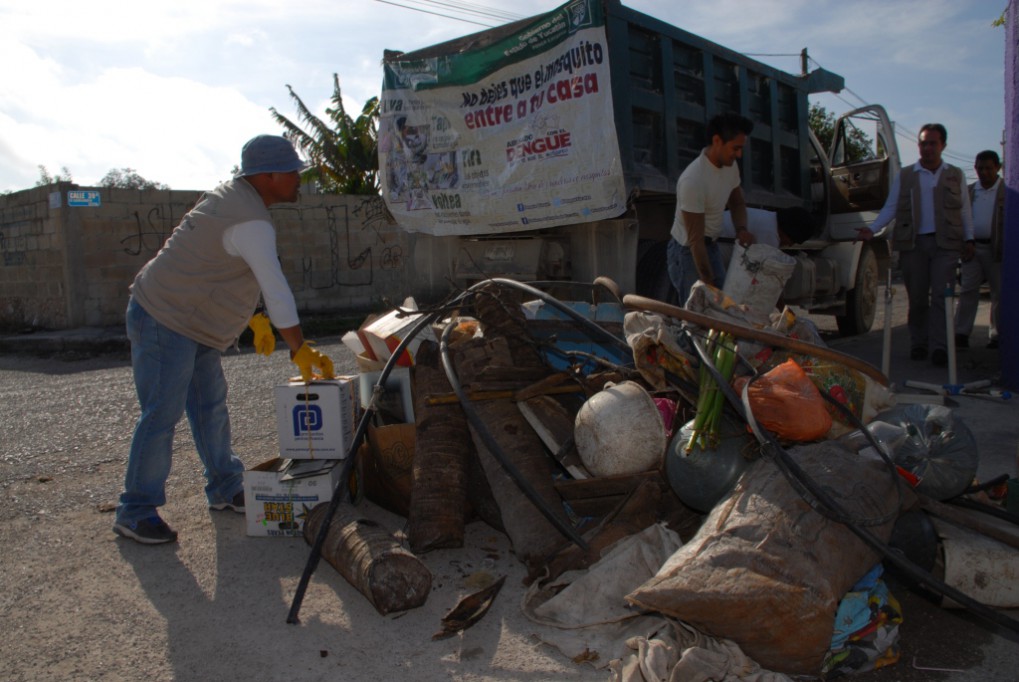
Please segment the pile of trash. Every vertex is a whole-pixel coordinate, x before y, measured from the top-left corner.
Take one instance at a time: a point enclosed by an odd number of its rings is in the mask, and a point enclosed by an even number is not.
[[[788,308],[763,319],[715,288],[698,283],[684,309],[629,294],[621,298],[613,282],[601,278],[588,288],[591,296],[565,298],[512,280],[486,280],[434,310],[418,311],[411,300],[345,338],[371,385],[348,470],[357,473],[352,492],[407,518],[404,545],[385,530],[365,527],[352,506],[338,500],[316,508],[303,529],[307,541],[384,613],[416,607],[426,600],[431,577],[416,556],[440,548],[462,547],[465,525],[478,519],[505,533],[528,573],[524,611],[533,621],[547,626],[542,637],[572,658],[611,668],[616,679],[718,679],[779,680],[798,674],[834,676],[877,668],[897,661],[900,608],[880,577],[884,566],[931,586],[945,573],[937,528],[950,500],[971,492],[978,461],[974,436],[944,406],[896,404],[886,378],[870,365],[825,346],[813,325]],[[447,635],[476,623],[497,596],[498,584],[471,598],[466,617],[450,614]],[[988,608],[945,584],[945,597],[973,609]]]

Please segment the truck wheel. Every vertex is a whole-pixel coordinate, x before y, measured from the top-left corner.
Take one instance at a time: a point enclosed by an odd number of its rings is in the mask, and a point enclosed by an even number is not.
[[[848,292],[846,302],[846,315],[836,316],[837,326],[842,336],[851,336],[869,332],[876,314],[878,281],[879,273],[877,259],[872,249],[864,247],[861,254],[854,282],[854,288]]]

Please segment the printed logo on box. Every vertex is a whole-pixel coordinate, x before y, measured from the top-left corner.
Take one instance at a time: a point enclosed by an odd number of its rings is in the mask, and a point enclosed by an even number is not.
[[[293,418],[294,437],[298,437],[303,434],[316,431],[320,431],[323,427],[324,422],[321,408],[317,405],[298,404],[294,406],[292,414]]]

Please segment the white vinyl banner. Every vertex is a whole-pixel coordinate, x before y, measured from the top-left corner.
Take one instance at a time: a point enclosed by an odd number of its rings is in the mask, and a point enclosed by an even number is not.
[[[407,55],[386,55],[379,133],[379,159],[383,196],[390,211],[404,230],[440,235],[473,235],[512,232],[612,218],[624,213],[626,194],[614,122],[604,15],[600,0],[575,0],[531,21],[482,33],[488,39],[455,41]]]

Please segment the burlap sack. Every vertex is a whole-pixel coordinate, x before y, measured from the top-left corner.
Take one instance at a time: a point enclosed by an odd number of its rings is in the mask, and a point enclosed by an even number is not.
[[[843,524],[831,520],[809,507],[772,462],[760,459],[746,471],[731,494],[715,507],[693,539],[674,554],[652,579],[626,597],[634,605],[681,619],[714,636],[732,639],[751,657],[767,669],[792,674],[819,674],[831,637],[839,600],[880,558]],[[894,515],[900,500],[886,468],[872,461],[866,461],[837,443],[829,441],[791,449],[791,457],[851,515],[868,519]],[[888,541],[894,520],[869,529],[883,541]]]

